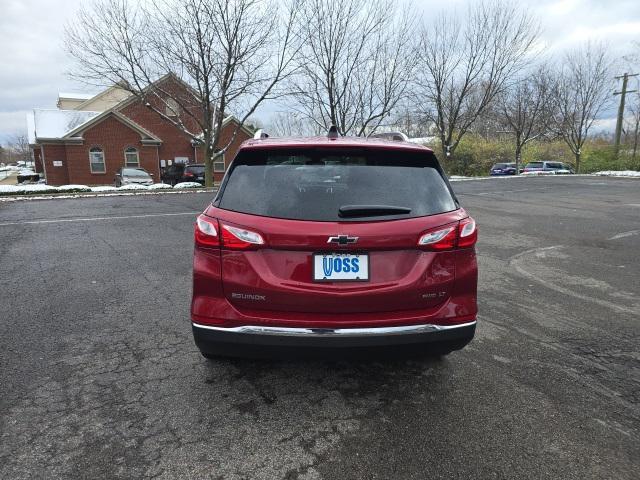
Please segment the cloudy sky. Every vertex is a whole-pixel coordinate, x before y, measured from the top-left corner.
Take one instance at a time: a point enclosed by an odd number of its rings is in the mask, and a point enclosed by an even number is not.
[[[0,0],[0,144],[13,134],[26,132],[25,111],[35,107],[54,108],[58,91],[93,91],[72,81],[65,74],[73,67],[64,50],[62,42],[65,23],[73,19],[83,0]],[[614,54],[619,57],[634,51],[633,41],[640,41],[640,0],[521,0],[522,4],[537,16],[544,30],[543,39],[550,53],[558,53],[591,39],[603,40],[611,46]],[[463,12],[470,0],[452,0],[445,2],[438,0],[417,0],[412,3],[427,16],[445,6]],[[635,47],[636,52],[640,54],[640,47]]]

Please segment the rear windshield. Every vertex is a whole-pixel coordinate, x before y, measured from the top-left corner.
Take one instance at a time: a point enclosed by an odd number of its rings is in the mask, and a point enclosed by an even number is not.
[[[543,162],[531,162],[527,164],[526,167],[535,168],[542,168],[543,166]]]
[[[135,177],[147,177],[149,176],[147,172],[143,170],[135,169],[125,169],[123,170],[123,174],[124,176]]]
[[[324,150],[279,151],[256,150],[241,152],[235,160],[213,204],[223,209],[269,217],[318,221],[363,221],[420,217],[454,210],[458,207],[433,154],[392,151],[374,151],[341,152]],[[390,208],[371,208],[380,207],[398,207],[395,212]],[[353,214],[354,210],[361,211],[362,215]],[[346,219],[345,214],[349,209],[350,213]]]
[[[192,172],[195,174],[203,174],[204,172],[204,165],[194,165],[186,167],[186,171]]]
[[[495,164],[492,168],[507,168],[509,165],[505,163],[497,163],[499,164]]]

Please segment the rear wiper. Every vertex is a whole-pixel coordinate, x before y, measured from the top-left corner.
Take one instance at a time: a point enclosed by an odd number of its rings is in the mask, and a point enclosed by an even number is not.
[[[398,206],[380,205],[344,205],[339,208],[339,216],[343,218],[354,217],[380,216],[393,215],[407,214],[411,212],[411,208]]]

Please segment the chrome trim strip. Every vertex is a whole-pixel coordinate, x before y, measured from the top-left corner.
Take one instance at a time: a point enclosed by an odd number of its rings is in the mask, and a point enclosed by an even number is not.
[[[303,337],[307,338],[320,337],[365,337],[429,333],[467,327],[475,325],[477,321],[472,321],[464,324],[448,325],[442,325],[426,324],[405,326],[389,327],[367,328],[342,328],[338,329],[324,328],[298,328],[284,327],[250,326],[229,327],[229,328],[210,326],[199,324],[192,322],[193,327],[224,333],[234,333],[256,335],[265,335]]]

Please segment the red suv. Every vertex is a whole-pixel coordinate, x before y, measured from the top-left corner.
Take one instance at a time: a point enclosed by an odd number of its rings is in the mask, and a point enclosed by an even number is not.
[[[196,345],[207,359],[217,355],[277,355],[296,352],[350,352],[401,346],[402,351],[413,348],[426,353],[445,354],[463,347],[474,337],[476,322],[477,267],[475,249],[477,228],[474,220],[461,208],[432,150],[407,142],[376,139],[321,137],[292,139],[255,139],[244,142],[228,171],[212,204],[196,219],[191,322]]]

